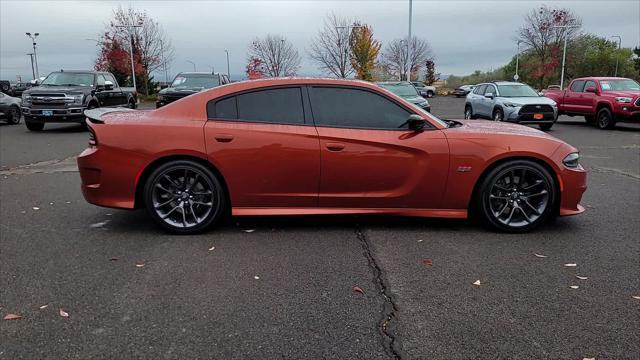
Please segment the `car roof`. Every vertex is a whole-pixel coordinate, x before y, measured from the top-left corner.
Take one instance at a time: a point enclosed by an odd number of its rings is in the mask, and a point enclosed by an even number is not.
[[[411,85],[411,82],[405,81],[384,81],[382,82],[376,82],[376,84],[381,85]]]
[[[582,77],[580,78],[573,79],[576,80],[627,80],[630,78],[618,77]]]
[[[220,74],[209,72],[181,72],[177,75],[208,75],[215,76]]]

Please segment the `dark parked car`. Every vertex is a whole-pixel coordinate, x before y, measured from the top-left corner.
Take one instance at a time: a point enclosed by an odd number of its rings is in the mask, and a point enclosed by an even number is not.
[[[202,72],[184,72],[177,75],[169,87],[161,90],[158,95],[158,99],[156,102],[156,108],[158,108],[185,97],[206,89],[212,88],[229,83],[229,79],[227,75]]]
[[[454,90],[453,93],[456,97],[463,97],[470,93],[476,86],[477,85],[462,85]]]
[[[431,111],[431,107],[427,100],[421,96],[419,94],[417,90],[412,83],[405,81],[400,81],[396,82],[378,82],[377,84],[385,89],[389,91],[420,108],[424,110],[429,112]]]
[[[19,82],[12,86],[9,92],[11,96],[16,97],[21,97],[22,93],[33,86],[33,84],[26,82]]]
[[[27,128],[32,131],[41,131],[46,123],[57,122],[68,123],[66,122],[85,124],[84,110],[101,107],[115,107],[126,106],[134,109],[137,105],[137,95],[135,89],[120,87],[112,74],[108,72],[84,71],[62,71],[50,73],[37,87],[33,87],[23,92],[22,97],[22,110]]]
[[[4,93],[0,92],[0,118],[4,119],[7,123],[12,124],[18,124],[20,121],[20,111],[21,99],[19,98],[12,97]]]

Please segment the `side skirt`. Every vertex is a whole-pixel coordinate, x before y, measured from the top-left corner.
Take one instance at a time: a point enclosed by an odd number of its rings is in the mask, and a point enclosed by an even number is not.
[[[467,218],[467,209],[424,209],[402,208],[264,208],[234,207],[232,210],[232,216],[280,216],[303,215],[333,215],[356,214],[370,214],[393,215],[424,217],[447,218],[463,219]]]

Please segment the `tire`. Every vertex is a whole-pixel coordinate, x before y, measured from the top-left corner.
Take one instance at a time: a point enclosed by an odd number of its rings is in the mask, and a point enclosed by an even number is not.
[[[502,109],[498,108],[495,108],[493,112],[492,119],[495,121],[504,121],[504,113]]]
[[[21,115],[20,108],[16,106],[11,106],[7,114],[7,123],[11,125],[15,125],[19,123],[21,119]]]
[[[28,129],[28,130],[36,132],[42,131],[44,128],[45,123],[44,122],[30,121],[25,119],[25,124]]]
[[[214,224],[224,216],[226,207],[226,193],[220,180],[211,170],[199,163],[191,160],[177,160],[163,164],[154,170],[147,179],[144,189],[144,201],[148,212],[155,222],[168,232],[176,234],[192,234],[202,232]]]
[[[130,99],[128,103],[128,108],[132,109],[136,109],[136,102],[132,99]]]
[[[596,123],[595,118],[596,120],[595,116],[591,115],[585,115],[584,117],[587,124],[591,125],[595,125]]]
[[[474,116],[472,107],[470,106],[472,105],[466,105],[465,108],[464,119],[469,120],[476,119],[476,116]]]
[[[504,232],[519,233],[531,231],[554,217],[556,212],[556,204],[559,194],[551,173],[546,168],[535,162],[527,160],[511,160],[497,166],[493,169],[482,179],[475,199],[477,212],[486,226],[492,229]]]
[[[434,95],[435,95],[433,91],[427,91],[427,97],[430,98],[434,97]]]
[[[612,113],[611,112],[608,108],[603,108],[598,111],[596,118],[597,120],[597,124],[596,122],[597,127],[604,130],[607,129],[613,129],[615,126],[615,120]]]
[[[544,131],[548,131],[549,130],[553,127],[554,123],[542,123],[544,124],[539,124],[540,129]]]

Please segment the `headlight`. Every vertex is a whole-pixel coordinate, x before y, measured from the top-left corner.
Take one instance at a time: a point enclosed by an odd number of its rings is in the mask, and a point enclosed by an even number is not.
[[[26,105],[26,103],[30,103],[31,101],[31,95],[23,93],[22,96],[22,100]]]
[[[579,163],[579,157],[580,159],[579,153],[575,152],[577,153],[572,153],[566,156],[563,160],[563,164],[568,167],[570,168],[574,168],[578,167]]]
[[[620,103],[631,103],[632,99],[633,98],[627,97],[615,97],[615,100]]]
[[[503,105],[507,107],[521,107],[522,105],[520,104],[508,102],[504,102]]]
[[[83,99],[84,95],[82,94],[76,94],[78,95],[73,95],[73,103],[76,104],[81,104],[83,103]]]
[[[427,107],[429,105],[428,102],[424,101],[426,102],[422,102],[418,104],[420,107]]]

